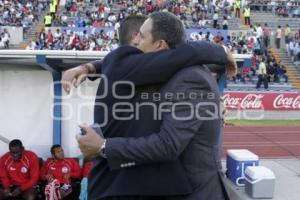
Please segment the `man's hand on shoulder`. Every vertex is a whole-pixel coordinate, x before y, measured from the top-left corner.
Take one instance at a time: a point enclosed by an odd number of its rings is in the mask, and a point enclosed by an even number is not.
[[[65,92],[69,94],[72,86],[76,87],[84,81],[85,81],[88,74],[91,74],[95,72],[95,68],[93,64],[89,63],[85,63],[87,64],[83,64],[68,70],[63,73],[62,81],[62,85],[65,91]]]
[[[228,47],[224,46],[223,47],[227,55],[227,61],[228,61],[225,67],[226,73],[229,79],[230,78],[236,76],[237,72],[237,64],[235,58],[234,59],[233,55]]]

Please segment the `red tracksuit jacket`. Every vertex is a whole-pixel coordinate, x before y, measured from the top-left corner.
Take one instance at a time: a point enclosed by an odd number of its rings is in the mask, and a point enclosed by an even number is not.
[[[24,191],[29,189],[36,185],[38,181],[39,177],[39,165],[38,158],[36,154],[30,151],[24,150],[23,153],[22,157],[20,161],[15,161],[12,156],[10,152],[4,154],[0,160],[0,170],[1,180],[5,189],[8,188],[13,185],[17,185],[20,186],[21,190]]]
[[[86,162],[83,168],[83,173],[82,171],[83,177],[88,177],[92,167],[92,163],[93,162],[89,161],[87,162]]]
[[[71,182],[71,178],[78,179],[82,178],[81,177],[81,168],[76,160],[71,158],[65,158],[64,160],[60,161],[56,160],[52,158],[48,158],[46,162],[44,163],[42,168],[41,171],[40,177],[42,180],[46,180],[46,176],[47,174],[51,174],[54,178],[60,181],[60,183],[65,184],[70,184]],[[64,176],[66,174],[70,174],[70,178],[69,179],[65,179]]]

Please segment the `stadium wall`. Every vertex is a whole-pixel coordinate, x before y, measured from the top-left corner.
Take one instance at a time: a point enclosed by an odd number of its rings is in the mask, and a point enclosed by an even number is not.
[[[0,92],[1,96],[0,101],[0,135],[10,140],[17,138],[21,139],[27,148],[37,151],[41,156],[45,156],[52,141],[52,120],[49,111],[52,104],[52,100],[49,95],[51,91],[50,86],[52,81],[50,74],[43,70],[32,68],[33,69],[12,68],[9,66],[0,68]],[[1,154],[8,150],[7,146],[0,140],[0,154]]]
[[[0,136],[9,140],[18,138],[22,140],[26,148],[37,152],[40,157],[47,158],[50,154],[50,148],[52,144],[53,126],[53,119],[52,115],[53,103],[53,84],[51,74],[47,71],[35,67],[31,68],[14,67],[8,66],[4,67],[0,66],[0,92],[1,96],[0,101]],[[66,156],[76,156],[80,155],[75,136],[79,131],[78,124],[85,123],[92,124],[94,100],[98,81],[87,81],[87,83],[74,90],[71,95],[64,94],[62,98],[62,144],[65,150]],[[0,156],[8,150],[8,146],[0,139]]]

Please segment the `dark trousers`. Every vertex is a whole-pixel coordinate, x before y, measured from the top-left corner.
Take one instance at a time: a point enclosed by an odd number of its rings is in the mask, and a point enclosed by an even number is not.
[[[240,8],[236,8],[235,17],[240,18]]]
[[[213,28],[217,28],[217,20],[213,20]]]
[[[281,39],[280,38],[276,38],[276,48],[279,49],[280,49],[280,41]]]
[[[267,75],[259,75],[258,78],[257,86],[256,87],[257,89],[260,88],[260,87],[263,81],[264,85],[264,88],[267,89],[268,89],[268,80],[266,76]]]
[[[285,36],[285,44],[289,44],[290,41],[289,36]]]
[[[52,15],[52,20],[56,19],[55,11],[54,13],[50,13],[51,17]]]
[[[285,79],[285,83],[289,82],[288,81],[288,76],[286,74],[282,74],[281,77],[283,77]]]
[[[250,25],[250,17],[245,17],[245,25]]]
[[[269,44],[269,37],[268,36],[264,36],[263,41],[265,49],[266,48],[268,48]]]

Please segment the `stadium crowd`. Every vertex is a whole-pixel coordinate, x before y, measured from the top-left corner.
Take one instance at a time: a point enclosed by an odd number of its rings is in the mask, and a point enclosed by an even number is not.
[[[258,24],[254,25],[249,22],[250,28],[247,34],[243,34],[229,35],[225,38],[220,34],[213,35],[204,29],[210,27],[227,30],[228,28],[228,20],[234,13],[237,18],[240,16],[241,1],[237,0],[233,1],[232,6],[227,0],[207,1],[174,0],[164,2],[148,0],[144,1],[140,0],[134,0],[126,1],[122,0],[114,1],[109,1],[105,4],[97,0],[67,0],[64,8],[58,10],[58,0],[32,0],[20,7],[21,1],[14,1],[11,3],[0,1],[0,7],[4,13],[2,17],[8,24],[10,20],[5,13],[12,14],[22,10],[22,20],[30,17],[32,23],[47,6],[51,8],[45,18],[45,22],[46,28],[36,34],[36,38],[25,48],[29,50],[79,50],[110,51],[115,49],[119,46],[118,35],[118,29],[120,25],[120,21],[129,15],[146,15],[156,11],[169,11],[180,17],[186,28],[201,28],[196,36],[190,40],[204,40],[224,44],[230,48],[234,53],[253,54],[256,61],[251,63],[259,63],[265,59],[268,78],[269,81],[279,82],[281,76],[287,81],[286,70],[278,63],[270,62],[270,58],[267,57],[267,49],[270,45],[270,37],[271,33],[267,24],[263,25]],[[282,29],[279,25],[275,33],[275,44],[280,50],[281,38],[284,38],[288,53],[295,62],[300,59],[299,35],[300,31],[292,33],[288,25]],[[280,13],[280,9],[288,7],[288,11],[291,12],[296,8],[297,2],[290,2],[285,5],[275,1],[257,1],[253,0],[248,2],[251,9],[275,9],[275,13]],[[255,75],[255,71],[259,71],[259,64],[251,66],[251,69],[242,70],[235,79],[244,81],[246,76],[251,78],[250,74]],[[81,32],[66,30],[59,28],[56,30],[47,28],[52,26],[83,28],[89,28],[97,31],[90,31],[85,30]],[[1,33],[0,48],[8,48],[9,40],[7,33]],[[109,27],[113,30],[108,32],[101,29]],[[272,70],[272,65],[275,65],[276,70]],[[246,6],[243,11],[245,16]]]
[[[289,41],[286,41],[289,43],[286,43],[287,47],[287,52],[290,57],[291,57],[292,61],[297,62],[299,62],[300,60],[300,30],[299,28],[298,32],[295,33],[294,37],[291,37]]]
[[[16,0],[12,1],[4,0],[0,0],[0,26],[20,26],[24,28],[28,28],[29,27],[37,20],[38,20],[42,13],[47,7],[50,1],[48,0]]]
[[[119,22],[127,16],[133,14],[142,15],[142,14],[146,15],[156,11],[169,11],[180,17],[187,28],[198,28],[211,27],[213,20],[215,29],[217,27],[221,28],[221,24],[217,23],[219,15],[223,15],[224,20],[228,18],[232,7],[227,0],[215,1],[208,1],[205,3],[202,1],[174,0],[163,3],[157,3],[160,1],[153,1],[149,0],[145,1],[140,0],[120,1],[117,2],[117,9],[113,9],[113,5],[94,2],[88,2],[81,0],[71,1],[73,0],[67,0],[64,10],[58,14],[53,21],[52,25],[55,26],[88,27],[104,27],[119,26]],[[225,21],[226,26],[227,21]]]
[[[67,30],[62,31],[58,29],[53,33],[50,28],[46,31],[44,28],[41,32],[36,35],[36,40],[31,42],[26,49],[29,50],[79,50],[102,51],[111,51],[115,49],[119,46],[119,42],[117,33],[110,34],[106,34],[103,29],[98,32],[89,34],[85,29],[82,33],[78,33],[71,31],[65,31]]]
[[[16,139],[9,142],[9,151],[0,157],[0,200],[13,199],[21,199],[29,200],[40,199],[66,199],[73,200],[75,199],[86,200],[87,188],[87,178],[91,169],[92,165],[91,161],[84,162],[82,168],[76,158],[66,158],[63,149],[61,145],[53,145],[50,150],[52,156],[44,162],[43,159],[38,157],[36,153],[25,149],[21,141]]]
[[[252,0],[249,2],[251,10],[268,11],[281,17],[300,17],[300,8],[299,10],[300,2],[298,1],[294,1],[276,0]]]

